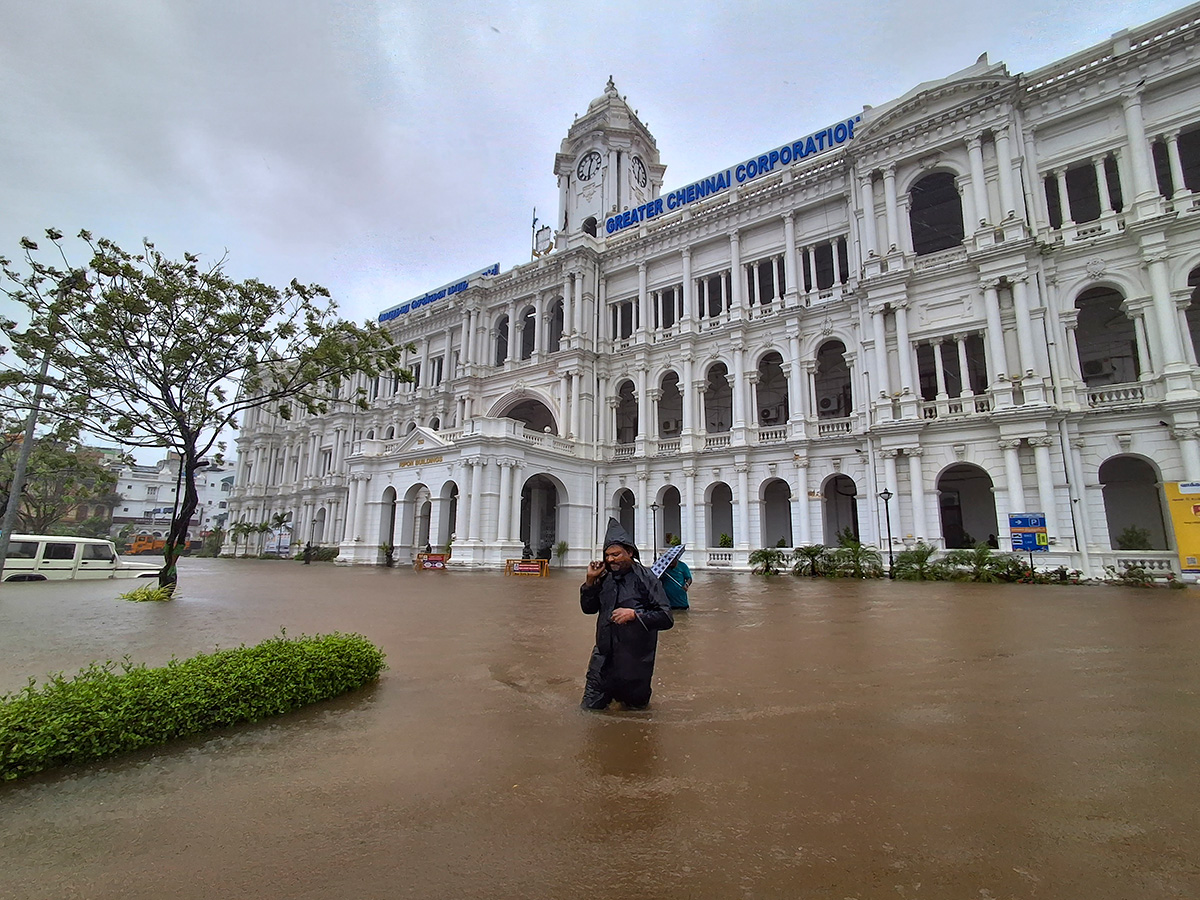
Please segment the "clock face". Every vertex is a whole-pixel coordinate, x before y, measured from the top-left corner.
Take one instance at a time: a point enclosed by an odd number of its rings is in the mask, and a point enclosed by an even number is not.
[[[645,165],[640,157],[634,156],[632,160],[631,169],[634,181],[641,187],[645,187],[648,179]]]
[[[590,180],[599,170],[602,164],[602,158],[598,151],[592,150],[580,159],[577,168],[577,176],[582,181]]]

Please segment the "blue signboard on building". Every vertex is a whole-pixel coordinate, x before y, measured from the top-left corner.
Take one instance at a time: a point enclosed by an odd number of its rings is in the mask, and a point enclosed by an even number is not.
[[[1030,552],[1049,552],[1049,546],[1045,513],[1016,513],[1009,515],[1009,524],[1013,551]]]

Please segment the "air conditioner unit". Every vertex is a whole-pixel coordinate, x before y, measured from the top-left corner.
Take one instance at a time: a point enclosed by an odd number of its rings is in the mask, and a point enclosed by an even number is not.
[[[677,419],[667,419],[662,422],[662,432],[665,434],[670,434],[677,433],[680,429],[680,421]]]
[[[778,421],[779,415],[777,409],[765,408],[760,411],[760,418],[763,423],[773,423]]]

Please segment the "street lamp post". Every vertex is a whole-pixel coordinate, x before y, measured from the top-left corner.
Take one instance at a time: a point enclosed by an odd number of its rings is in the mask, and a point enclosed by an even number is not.
[[[657,513],[661,507],[656,501],[650,505],[653,518],[653,524],[652,528],[653,532],[652,545],[655,559],[657,559]]]
[[[885,507],[885,516],[888,544],[889,570],[888,575],[889,579],[894,579],[894,563],[892,542],[892,532],[890,520],[890,501],[894,496],[892,492],[886,488],[878,494],[878,497],[884,501]]]

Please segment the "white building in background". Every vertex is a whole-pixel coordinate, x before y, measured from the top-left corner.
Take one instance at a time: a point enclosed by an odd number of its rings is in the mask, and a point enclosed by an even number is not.
[[[611,82],[571,125],[553,164],[561,195],[552,247],[527,265],[487,269],[380,314],[397,339],[417,345],[407,362],[418,382],[372,379],[369,412],[348,410],[286,422],[259,412],[243,422],[230,522],[291,512],[299,538],[339,547],[342,562],[376,564],[390,543],[399,557],[451,540],[455,564],[496,567],[528,543],[539,555],[565,540],[571,565],[593,558],[608,515],[618,516],[646,550],[681,535],[694,568],[743,567],[756,547],[830,543],[847,527],[865,542],[898,548],[922,540],[950,548],[992,538],[1006,548],[1010,512],[1045,511],[1052,548],[1046,561],[1098,573],[1137,528],[1154,550],[1133,554],[1159,569],[1175,566],[1162,484],[1200,478],[1200,304],[1192,303],[1200,268],[1200,8],[1193,6],[1036,71],[1018,76],[987,60],[836,122],[782,122],[781,141],[707,178],[667,190],[655,140]]]
[[[172,454],[153,465],[126,465],[114,470],[118,478],[114,490],[120,497],[114,508],[111,533],[114,537],[127,525],[133,524],[136,534],[146,534],[156,538],[165,538],[169,531],[175,505],[179,474],[178,456]],[[198,505],[190,524],[191,539],[196,540],[223,524],[228,514],[228,504],[233,491],[233,472],[221,468],[209,467],[198,470],[196,474]]]

